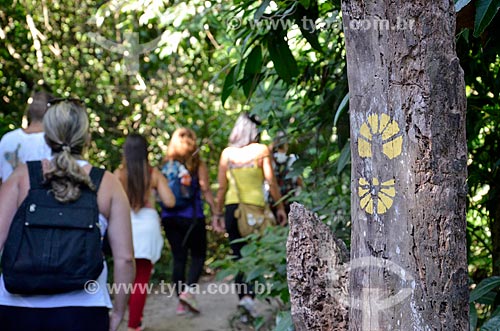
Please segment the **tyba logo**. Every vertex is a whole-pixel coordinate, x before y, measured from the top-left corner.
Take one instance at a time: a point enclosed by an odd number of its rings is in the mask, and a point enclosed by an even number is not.
[[[144,43],[140,43],[138,32],[126,31],[123,34],[122,40],[118,42],[107,39],[99,33],[92,32],[88,32],[87,35],[92,41],[110,52],[121,54],[124,58],[124,72],[128,75],[135,75],[138,73],[140,60],[139,55],[146,53],[157,48],[158,44],[162,38],[162,34],[150,41]],[[91,17],[86,23],[98,26],[99,27],[103,24],[105,17],[115,13],[119,13],[128,2],[123,0],[113,0],[106,4],[106,8],[103,16],[97,14]]]

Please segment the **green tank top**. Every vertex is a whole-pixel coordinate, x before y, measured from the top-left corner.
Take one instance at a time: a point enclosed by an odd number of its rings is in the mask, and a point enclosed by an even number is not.
[[[262,168],[254,166],[250,167],[233,168],[225,173],[228,181],[228,187],[225,198],[225,205],[239,203],[238,192],[242,202],[254,205],[261,206],[265,206],[263,183],[264,185],[264,177]],[[237,183],[238,191],[236,191],[235,184],[235,179]]]

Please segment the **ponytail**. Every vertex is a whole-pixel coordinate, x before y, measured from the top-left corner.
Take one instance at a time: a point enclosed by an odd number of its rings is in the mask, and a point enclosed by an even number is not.
[[[65,203],[77,200],[80,196],[82,187],[88,187],[94,190],[95,188],[90,178],[79,165],[77,160],[81,158],[81,153],[88,139],[88,118],[84,107],[78,102],[66,100],[62,101],[50,106],[43,119],[45,135],[45,139],[52,151],[53,156],[50,169],[45,174],[46,182],[50,184],[56,200]]]

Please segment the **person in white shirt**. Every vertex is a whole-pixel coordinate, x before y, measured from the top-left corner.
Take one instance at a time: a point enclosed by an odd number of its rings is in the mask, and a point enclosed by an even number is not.
[[[49,93],[42,91],[34,94],[31,103],[28,108],[28,118],[29,124],[26,129],[20,128],[16,129],[5,134],[0,141],[0,186],[9,177],[19,164],[22,164],[28,161],[39,160],[50,157],[51,151],[44,139],[43,126],[43,118],[47,108],[47,103],[52,97]]]

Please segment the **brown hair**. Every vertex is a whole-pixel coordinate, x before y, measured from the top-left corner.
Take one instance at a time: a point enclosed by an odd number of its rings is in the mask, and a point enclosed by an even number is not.
[[[148,161],[148,144],[145,138],[139,134],[130,134],[126,139],[123,148],[123,159],[122,163],[124,172],[123,174],[125,178],[120,178],[125,187],[126,192],[132,209],[137,210],[145,206],[145,197],[150,187],[151,177],[150,167]]]
[[[199,166],[200,161],[199,154],[197,150],[196,135],[194,131],[188,128],[183,128],[176,129],[173,133],[168,146],[167,155],[164,161],[175,160],[179,161],[185,164],[191,174],[196,174]]]
[[[32,95],[31,99],[31,103],[29,105],[27,110],[29,123],[36,122],[42,122],[44,116],[48,108],[48,104],[49,100],[53,99],[53,96],[47,92],[43,91],[39,91]]]

